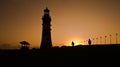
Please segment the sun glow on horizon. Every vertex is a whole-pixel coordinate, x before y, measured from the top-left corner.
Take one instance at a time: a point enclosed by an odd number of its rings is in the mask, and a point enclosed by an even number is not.
[[[72,46],[72,40],[74,42],[74,46],[80,45],[84,45],[85,44],[81,41],[83,40],[77,39],[72,39],[67,42],[67,46]]]

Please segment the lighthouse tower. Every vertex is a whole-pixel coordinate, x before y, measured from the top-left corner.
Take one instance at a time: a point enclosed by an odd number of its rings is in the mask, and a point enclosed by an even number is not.
[[[51,34],[51,27],[50,29],[51,25],[51,18],[49,14],[50,10],[47,8],[45,9],[44,10],[44,14],[42,18],[42,22],[43,20],[42,25],[42,38],[41,42],[40,49],[47,49],[45,48],[49,49],[47,48],[52,48]]]

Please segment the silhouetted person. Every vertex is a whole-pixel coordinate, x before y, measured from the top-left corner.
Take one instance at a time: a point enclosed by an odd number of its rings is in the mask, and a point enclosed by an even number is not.
[[[90,46],[91,44],[91,40],[89,38],[88,43]]]
[[[72,40],[72,46],[74,46],[74,42]]]

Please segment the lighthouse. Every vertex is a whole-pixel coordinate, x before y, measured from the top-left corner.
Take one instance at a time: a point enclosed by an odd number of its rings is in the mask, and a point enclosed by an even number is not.
[[[40,49],[45,49],[48,48],[46,49],[52,48],[52,44],[51,35],[51,19],[50,14],[49,16],[50,11],[47,7],[45,10],[44,8],[44,14],[42,18],[42,37],[41,42]]]

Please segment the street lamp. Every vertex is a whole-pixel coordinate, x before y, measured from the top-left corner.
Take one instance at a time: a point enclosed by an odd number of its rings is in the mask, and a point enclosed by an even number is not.
[[[108,35],[110,36],[110,45],[111,43],[111,39],[112,35]]]
[[[102,45],[102,36],[100,36],[100,42]]]
[[[105,43],[106,45],[106,40],[107,36],[105,36]]]
[[[118,44],[117,38],[118,34],[117,32],[116,34],[116,44]]]

